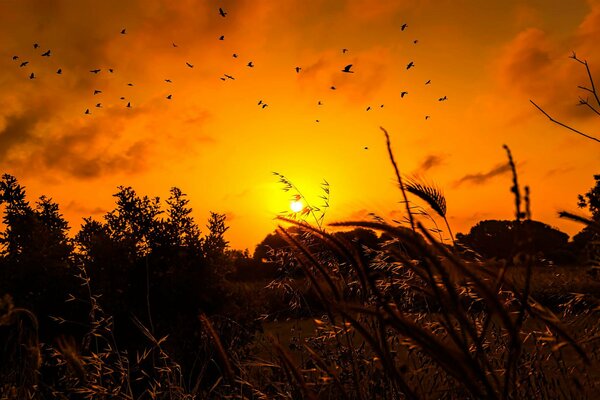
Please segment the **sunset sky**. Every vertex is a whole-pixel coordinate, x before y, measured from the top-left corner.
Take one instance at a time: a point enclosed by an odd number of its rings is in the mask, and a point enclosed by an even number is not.
[[[503,144],[509,145],[518,164],[520,182],[531,187],[533,217],[572,234],[581,226],[557,219],[557,210],[576,210],[577,195],[593,186],[593,174],[599,173],[600,145],[555,126],[530,104],[531,98],[552,115],[592,135],[600,136],[598,118],[575,104],[584,93],[576,86],[588,84],[584,67],[569,58],[573,50],[588,63],[600,83],[600,1],[552,0],[421,1],[327,0],[239,0],[235,1],[149,0],[58,1],[0,0],[0,171],[15,175],[28,191],[30,201],[43,193],[57,201],[75,231],[87,215],[100,219],[113,207],[117,185],[131,186],[140,194],[167,198],[170,187],[177,186],[189,195],[197,222],[203,228],[210,210],[227,214],[230,227],[227,237],[233,247],[251,249],[277,225],[273,217],[290,206],[290,193],[284,193],[273,172],[279,172],[294,182],[308,199],[318,205],[322,179],[330,183],[331,199],[326,221],[368,218],[370,211],[387,219],[402,219],[403,211],[380,125],[389,131],[400,171],[407,175],[419,174],[443,189],[447,197],[449,221],[455,232],[465,232],[480,219],[511,219],[513,206]],[[350,63],[352,73],[341,72]]]

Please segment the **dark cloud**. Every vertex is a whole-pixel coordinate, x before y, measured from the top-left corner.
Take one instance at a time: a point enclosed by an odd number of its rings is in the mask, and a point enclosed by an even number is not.
[[[454,186],[457,187],[463,184],[468,183],[466,184],[481,185],[487,183],[491,179],[495,177],[510,172],[510,167],[507,163],[503,163],[499,164],[486,172],[481,172],[472,174],[468,174],[464,176],[455,182]]]
[[[433,168],[443,164],[446,159],[447,159],[447,155],[439,154],[429,154],[423,159],[415,172],[416,175],[423,174]]]

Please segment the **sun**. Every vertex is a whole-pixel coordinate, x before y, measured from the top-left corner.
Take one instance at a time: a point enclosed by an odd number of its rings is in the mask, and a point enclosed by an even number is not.
[[[292,200],[290,204],[290,209],[294,212],[296,213],[301,211],[304,208],[303,205],[302,201],[298,200]]]

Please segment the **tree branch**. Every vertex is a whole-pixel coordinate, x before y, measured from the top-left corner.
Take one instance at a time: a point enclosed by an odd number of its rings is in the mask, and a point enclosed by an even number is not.
[[[552,122],[565,128],[594,141],[599,142],[600,142],[600,139],[591,136],[584,133],[565,124],[552,118],[550,115],[534,102],[531,99],[530,102]]]

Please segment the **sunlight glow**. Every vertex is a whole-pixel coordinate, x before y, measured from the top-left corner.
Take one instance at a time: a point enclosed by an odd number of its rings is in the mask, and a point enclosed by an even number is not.
[[[304,207],[302,201],[298,200],[299,201],[293,200],[295,201],[291,201],[290,205],[290,209],[294,212],[296,213],[301,211]]]

